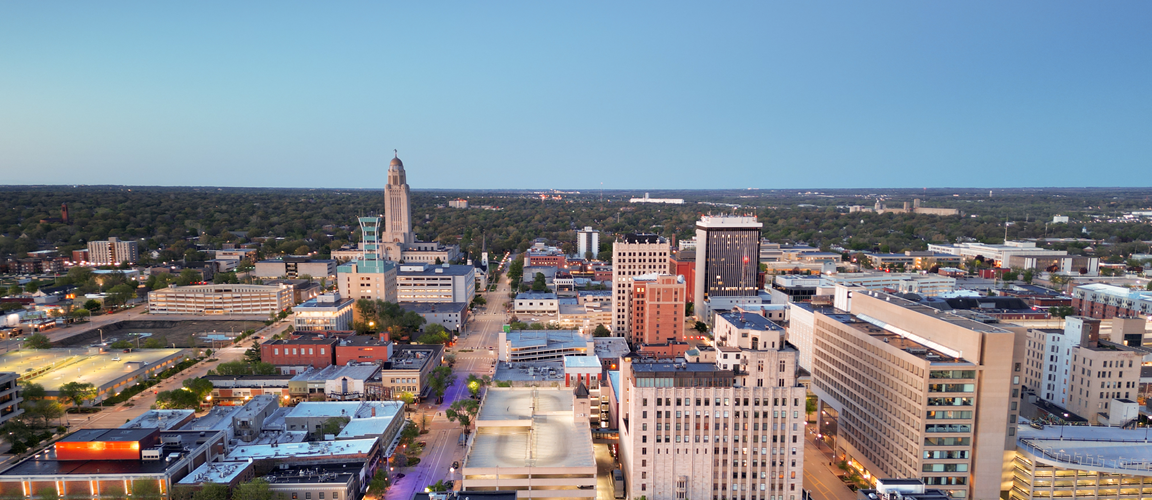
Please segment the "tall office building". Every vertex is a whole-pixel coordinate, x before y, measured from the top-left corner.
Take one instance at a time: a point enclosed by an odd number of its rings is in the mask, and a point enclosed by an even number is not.
[[[1008,423],[1017,421],[1020,373],[1015,371],[1016,351],[1022,348],[1025,329],[1011,330],[970,320],[895,296],[841,285],[836,287],[836,311],[813,310],[812,390],[818,397],[819,430],[838,457],[867,477],[921,478],[928,486],[945,490],[955,498],[994,499],[1001,495],[1006,445],[1014,443],[1015,428]]]
[[[589,226],[585,226],[583,229],[577,232],[577,258],[584,259],[595,259],[599,249],[599,232],[593,229]]]
[[[717,500],[798,500],[803,498],[805,388],[796,382],[796,350],[783,342],[783,329],[763,317],[751,313],[741,320],[738,313],[731,318],[717,320],[731,325],[733,333],[723,345],[718,344],[716,362],[633,362],[631,358],[622,358],[618,419],[620,462],[629,488],[626,498]]]
[[[411,244],[414,240],[411,230],[411,207],[409,197],[410,191],[406,179],[406,175],[402,161],[397,156],[391,161],[388,173],[388,181],[385,187],[385,218],[384,233],[382,239],[384,257],[389,260],[399,260],[401,252],[406,244]]]
[[[684,317],[686,298],[686,288],[683,276],[655,273],[633,277],[633,294],[631,306],[632,331],[629,337],[639,344],[655,344],[670,341],[684,341]]]
[[[105,241],[94,241],[88,243],[88,260],[94,264],[99,265],[111,265],[129,263],[134,263],[138,261],[138,243],[135,241],[122,241],[115,237],[110,237]]]
[[[696,314],[707,316],[706,302],[728,300],[740,297],[756,296],[758,292],[757,282],[760,235],[763,225],[753,216],[714,216],[708,215],[698,221],[696,227],[696,275],[694,296]],[[730,305],[716,308],[729,309]]]
[[[640,275],[666,272],[668,268],[668,260],[670,249],[668,242],[663,237],[653,234],[626,234],[613,243],[613,289],[612,293],[613,321],[612,330],[616,336],[631,336],[631,317],[632,279]]]

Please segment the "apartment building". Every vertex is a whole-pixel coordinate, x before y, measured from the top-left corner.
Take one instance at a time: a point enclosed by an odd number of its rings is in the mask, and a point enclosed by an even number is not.
[[[309,276],[316,279],[331,279],[337,275],[337,261],[330,259],[314,259],[302,256],[289,256],[281,258],[260,261],[255,263],[253,274],[258,277],[267,278],[277,278],[298,279],[303,276]]]
[[[1121,316],[1125,317],[1134,316],[1147,316],[1152,315],[1152,291],[1140,290],[1135,290],[1119,286],[1100,283],[1093,283],[1074,287],[1072,291],[1072,305],[1080,315],[1096,318],[1105,319]]]
[[[613,293],[612,301],[613,317],[612,331],[618,336],[629,336],[632,330],[631,309],[633,278],[642,275],[667,271],[670,246],[663,237],[652,234],[625,234],[613,243],[612,271]]]
[[[632,330],[629,337],[634,342],[640,344],[655,344],[670,341],[683,341],[685,325],[684,318],[686,295],[686,285],[682,276],[652,273],[633,277],[633,293],[631,303]]]
[[[98,265],[118,265],[126,263],[136,263],[139,259],[138,243],[135,241],[122,241],[115,237],[109,237],[109,239],[104,241],[92,241],[87,244],[88,252],[88,261],[93,264]]]
[[[285,286],[253,285],[238,284],[217,284],[211,285],[176,286],[153,291],[148,294],[148,314],[189,314],[222,315],[226,314],[261,315],[275,314],[292,306],[292,288]]]
[[[708,317],[708,301],[714,302],[714,309],[731,309],[724,304],[734,298],[756,296],[758,292],[759,253],[760,234],[763,223],[758,222],[754,216],[704,216],[696,223],[696,252],[694,306],[697,315]]]
[[[1071,412],[1084,418],[1094,425],[1117,420],[1112,414],[1116,400],[1135,400],[1139,392],[1142,361],[1147,352],[1100,339],[1100,320],[1077,316],[1066,317],[1065,335],[1079,337],[1078,345],[1071,352],[1071,372],[1068,388],[1068,403],[1065,407]]]
[[[585,226],[582,230],[577,231],[577,253],[576,257],[579,259],[596,259],[599,249],[599,231],[589,226]]]
[[[969,320],[884,293],[840,286],[835,289],[835,311],[813,310],[812,391],[819,397],[818,411],[828,415],[820,419],[819,429],[839,457],[868,477],[921,478],[926,485],[948,491],[954,498],[998,498],[1001,492],[1006,436],[1015,434],[1008,421],[1015,422],[1018,390],[1013,384],[1015,352],[1023,333]]]

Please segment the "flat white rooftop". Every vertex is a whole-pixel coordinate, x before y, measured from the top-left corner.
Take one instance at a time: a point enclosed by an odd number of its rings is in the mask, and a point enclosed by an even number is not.
[[[250,459],[285,458],[304,458],[337,457],[343,455],[359,455],[369,453],[378,438],[334,441],[313,441],[297,443],[283,443],[275,445],[268,444],[254,445],[241,445],[234,448],[228,453],[226,460],[231,461],[244,461]]]
[[[234,479],[245,471],[249,465],[247,462],[208,462],[199,466],[191,473],[179,481],[178,484],[192,485],[206,483],[228,484]]]
[[[576,420],[573,416],[572,390],[567,388],[489,388],[477,419],[477,428],[465,459],[464,468],[520,467],[596,467],[590,430],[586,419]]]

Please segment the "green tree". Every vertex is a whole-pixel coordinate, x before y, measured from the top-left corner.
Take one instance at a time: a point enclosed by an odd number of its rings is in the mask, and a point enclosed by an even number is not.
[[[1048,311],[1054,317],[1058,317],[1062,319],[1075,314],[1075,309],[1071,306],[1051,306]]]
[[[127,284],[119,284],[112,288],[108,293],[106,300],[110,300],[116,304],[123,304],[136,297],[136,293],[134,288]]]
[[[261,478],[257,478],[241,484],[236,487],[232,494],[232,500],[272,500],[272,494],[267,481]]]
[[[415,403],[416,399],[414,394],[410,392],[404,391],[396,393],[395,398],[397,400],[405,402],[405,411],[412,411],[411,405]]]
[[[182,385],[195,395],[198,400],[202,400],[211,394],[214,387],[211,381],[201,378],[190,378],[183,381]]]
[[[92,311],[96,311],[101,309],[102,305],[100,301],[94,299],[90,299],[84,302],[83,308]]]
[[[707,324],[701,321],[696,321],[694,325],[694,329],[703,334],[708,332],[708,328]]]
[[[227,485],[216,483],[204,483],[199,490],[194,492],[191,500],[229,500],[230,493]]]
[[[442,397],[448,388],[456,382],[450,367],[441,365],[435,368],[431,371],[428,383],[438,399]]]
[[[417,337],[417,342],[421,344],[447,344],[450,340],[450,336],[444,327],[439,324],[430,324],[425,329],[424,333]]]
[[[201,400],[196,394],[189,390],[182,390],[163,391],[158,393],[156,397],[156,406],[160,409],[197,409],[200,405]]]
[[[37,495],[40,500],[60,500],[60,497],[56,488],[57,487],[44,487],[37,490]]]
[[[92,312],[87,309],[83,308],[77,308],[70,312],[69,315],[71,317],[78,320],[83,320],[89,318]]]
[[[81,406],[87,401],[94,399],[97,395],[96,387],[91,383],[82,383],[73,381],[61,385],[58,391],[58,399],[63,403],[68,403],[75,407]]]
[[[539,272],[535,274],[531,288],[532,292],[544,292],[549,291],[546,282],[546,278],[544,274]]]
[[[118,340],[111,343],[110,347],[114,349],[130,349],[134,347],[132,343],[126,340]]]
[[[1026,283],[1031,284],[1034,278],[1035,274],[1034,270],[1030,269],[1025,269],[1021,274],[1021,279]]]
[[[33,280],[25,284],[24,291],[30,294],[35,293],[39,290],[39,283],[37,280]]]
[[[160,491],[158,481],[153,479],[137,479],[132,482],[132,498],[136,499],[153,500],[160,500],[163,496]]]
[[[25,340],[24,345],[25,348],[34,349],[49,349],[53,346],[50,340],[45,334],[37,333],[30,336]]]
[[[143,342],[143,348],[152,349],[157,349],[164,348],[165,344],[158,338],[154,337],[150,337]]]
[[[607,337],[611,335],[611,331],[602,324],[598,324],[593,332],[593,337]]]

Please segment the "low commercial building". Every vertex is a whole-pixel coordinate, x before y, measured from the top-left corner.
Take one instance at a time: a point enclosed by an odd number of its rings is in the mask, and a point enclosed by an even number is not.
[[[325,440],[324,425],[333,419],[341,420],[340,431],[331,437],[338,440],[378,438],[386,447],[396,439],[405,424],[403,412],[404,403],[399,401],[358,401],[354,402],[302,402],[291,409],[283,418],[288,431],[306,431],[313,440]]]
[[[321,369],[304,369],[289,381],[289,393],[293,401],[343,401],[373,399],[379,398],[380,394],[378,389],[381,378],[381,365],[370,363],[339,365],[327,366]]]
[[[1053,264],[1059,263],[1060,268],[1052,271],[1070,274],[1096,276],[1098,272],[1098,258],[1093,257],[1081,262],[1084,274],[1078,269],[1063,269],[1064,265],[1073,266],[1077,261],[1065,251],[1058,251],[1037,247],[1036,241],[1008,241],[1003,244],[959,243],[954,245],[942,244],[928,244],[928,251],[956,255],[966,260],[972,260],[980,258],[996,267],[1021,267],[1027,269],[1045,270]]]
[[[464,302],[444,302],[436,303],[400,302],[400,307],[405,311],[414,311],[426,320],[426,325],[437,324],[443,326],[446,330],[460,332],[466,323],[468,315],[468,304]]]
[[[398,302],[447,303],[470,303],[476,293],[475,266],[461,265],[402,264],[396,278]]]
[[[293,322],[295,331],[347,331],[352,329],[352,322],[354,306],[354,301],[348,298],[344,298],[338,293],[328,293],[304,302],[293,308],[294,316]]]
[[[253,275],[262,278],[280,278],[297,279],[303,276],[309,276],[316,279],[326,278],[331,280],[337,276],[337,261],[330,259],[313,259],[309,257],[291,257],[260,261],[255,264]]]
[[[582,304],[559,304],[559,310],[557,322],[561,329],[575,330],[585,328],[594,329],[600,324],[607,328],[611,325],[613,314],[610,301],[602,302],[589,302]]]
[[[511,330],[507,328],[499,333],[498,348],[498,361],[511,363],[559,360],[566,356],[583,356],[595,352],[595,345],[590,334],[583,333],[573,330]]]
[[[384,333],[380,337],[375,336],[357,335],[349,336],[339,339],[334,348],[335,354],[335,364],[341,366],[347,365],[351,363],[363,364],[367,363],[382,364],[391,358],[394,346],[392,342],[384,339]]]
[[[291,374],[301,373],[309,367],[320,369],[334,364],[335,360],[334,348],[338,340],[334,338],[318,337],[299,337],[295,338],[275,340],[260,345],[261,361],[275,365],[281,369],[282,373]]]
[[[236,315],[268,315],[278,313],[287,309],[293,305],[291,288],[283,286],[251,285],[241,284],[214,284],[171,287],[153,291],[148,294],[148,314]]]
[[[432,396],[428,382],[432,370],[443,364],[443,345],[403,345],[395,347],[394,354],[389,361],[383,364],[381,373],[380,392],[382,399],[395,399],[399,393],[405,392],[413,394],[419,399],[426,399]]]
[[[360,477],[371,478],[372,474],[368,473],[366,464],[354,463],[320,464],[309,464],[301,465],[289,464],[274,469],[268,474],[261,476],[267,483],[273,498],[300,500],[314,499],[335,500],[361,500],[368,481],[361,482]]]
[[[282,399],[289,398],[289,381],[294,375],[209,375],[202,377],[214,384],[210,400],[217,406],[239,406],[251,398],[267,394],[273,395]]]
[[[521,315],[528,314],[555,314],[559,312],[559,304],[557,294],[548,292],[526,292],[517,294],[514,304],[514,312]]]
[[[864,253],[873,267],[880,269],[928,270],[936,266],[945,267],[955,267],[961,264],[962,258],[958,255],[927,251],[906,251],[902,253]]]
[[[459,245],[447,245],[437,242],[424,242],[414,241],[403,246],[401,253],[401,261],[410,264],[416,263],[435,264],[457,262],[461,257],[461,253]]]
[[[121,429],[158,429],[162,431],[173,430],[179,429],[192,421],[195,415],[195,410],[182,409],[168,410],[151,409],[120,426]]]
[[[578,396],[572,388],[504,388],[494,387],[487,390],[476,418],[476,430],[469,442],[461,470],[463,491],[515,490],[524,498],[596,498],[596,482],[597,466],[593,450],[589,423],[590,399]]]
[[[60,440],[46,450],[21,461],[0,473],[0,495],[18,498],[49,495],[58,498],[124,497],[129,494],[163,497],[171,492],[174,485],[202,465],[216,460],[227,449],[226,433],[221,431],[164,431],[154,428],[142,429],[82,429]]]

